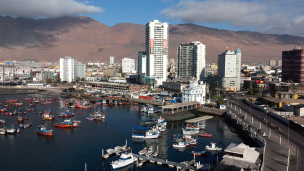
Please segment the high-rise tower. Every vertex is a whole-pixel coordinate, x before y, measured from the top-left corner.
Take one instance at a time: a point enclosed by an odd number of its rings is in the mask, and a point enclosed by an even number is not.
[[[146,64],[147,73],[146,71],[147,76],[154,76],[156,81],[157,81],[157,85],[162,85],[162,81],[166,81],[167,77],[167,66],[168,52],[169,24],[165,22],[166,23],[162,23],[157,20],[153,20],[153,22],[150,22],[146,24],[146,55],[147,57]]]

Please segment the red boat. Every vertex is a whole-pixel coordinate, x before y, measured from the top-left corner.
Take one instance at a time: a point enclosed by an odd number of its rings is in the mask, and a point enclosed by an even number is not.
[[[199,134],[199,136],[203,137],[212,138],[212,135],[214,134],[202,133],[204,134]]]
[[[32,98],[26,98],[23,100],[28,101],[32,100]]]
[[[113,103],[111,102],[110,101],[108,105],[110,106],[113,106]]]
[[[64,123],[57,123],[53,125],[56,127],[67,128],[71,127],[69,126],[71,125]]]
[[[52,103],[52,101],[47,101],[44,103]]]

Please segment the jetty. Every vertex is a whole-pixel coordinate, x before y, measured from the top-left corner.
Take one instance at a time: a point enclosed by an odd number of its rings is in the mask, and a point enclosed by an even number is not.
[[[213,118],[213,116],[201,116],[203,117],[199,117],[191,119],[185,121],[186,123],[199,122],[205,120],[207,120]]]
[[[157,146],[157,151],[153,152],[150,156],[141,155],[133,153],[131,154],[138,159],[136,163],[137,167],[141,167],[144,163],[148,162],[153,163],[157,163],[155,164],[160,165],[167,166],[171,168],[176,168],[177,170],[184,171],[186,170],[195,171],[202,167],[203,166],[199,163],[201,162],[195,163],[195,155],[194,157],[191,161],[187,161],[178,163],[179,162],[168,161],[167,159],[163,159],[157,158],[158,152],[158,148]],[[130,147],[126,147],[127,143],[126,141],[126,145],[119,147],[121,146],[118,146],[113,149],[109,149],[107,150],[107,154],[104,154],[104,150],[102,148],[102,158],[106,160],[114,154],[119,155],[124,152],[128,151],[132,151]]]

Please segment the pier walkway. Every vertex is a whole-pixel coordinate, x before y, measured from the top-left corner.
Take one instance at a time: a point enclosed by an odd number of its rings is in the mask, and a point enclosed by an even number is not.
[[[203,117],[199,117],[191,119],[185,121],[186,123],[199,122],[205,120],[207,120],[213,118],[213,116],[201,116]]]
[[[266,124],[269,126],[267,126],[262,122],[259,121],[251,115],[243,111],[235,105],[229,104],[227,115],[233,119],[237,121],[237,124],[242,124],[243,128],[251,133],[251,137],[257,139],[264,144],[264,150],[262,168],[263,171],[270,171],[275,170],[280,171],[280,170],[284,171],[288,169],[292,170],[296,170],[296,166],[289,164],[291,159],[289,154],[297,154],[297,148],[293,145],[288,143],[288,141],[284,139],[280,136],[278,128],[270,123]],[[289,150],[290,147],[290,152]]]
[[[192,171],[198,170],[194,167],[190,165],[195,163],[195,160],[194,159],[186,164],[183,164],[179,163],[166,160],[152,157],[149,157],[141,155],[135,154],[133,152],[133,156],[139,159],[139,160],[150,161],[155,162],[160,165],[164,164],[170,166],[168,167],[172,167],[172,166],[178,169],[183,170],[194,170]]]

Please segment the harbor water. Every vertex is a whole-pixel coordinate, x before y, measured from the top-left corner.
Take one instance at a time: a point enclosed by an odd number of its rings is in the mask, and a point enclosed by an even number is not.
[[[98,106],[94,108],[81,110],[77,109],[70,109],[61,101],[43,105],[38,104],[34,107],[30,107],[28,101],[22,100],[27,97],[32,98],[48,98],[48,95],[33,94],[21,95],[2,95],[0,103],[4,104],[7,99],[20,99],[24,103],[20,109],[25,112],[27,108],[34,108],[34,112],[28,112],[23,116],[28,118],[28,122],[33,124],[30,128],[21,129],[21,133],[13,135],[0,135],[0,154],[1,171],[37,170],[52,171],[65,171],[69,170],[78,171],[83,171],[87,162],[87,171],[108,170],[112,170],[110,163],[119,158],[114,156],[106,160],[102,160],[102,149],[107,149],[125,145],[127,139],[127,146],[132,148],[132,152],[136,153],[145,147],[153,146],[155,149],[159,149],[159,158],[177,162],[188,161],[193,159],[192,151],[201,151],[205,150],[205,146],[213,142],[224,149],[231,143],[243,143],[244,141],[236,134],[231,132],[227,123],[220,117],[215,117],[206,121],[206,129],[200,132],[202,133],[206,132],[214,135],[210,138],[194,137],[198,139],[198,144],[192,147],[183,149],[173,149],[172,144],[174,134],[181,134],[181,128],[186,124],[183,122],[168,122],[167,129],[158,139],[149,139],[145,140],[137,139],[131,139],[132,127],[139,126],[141,122],[148,118],[140,112],[141,105],[133,104],[108,107]],[[58,113],[68,110],[76,115],[72,119],[81,120],[80,126],[76,128],[55,128],[53,124],[64,121],[64,118],[58,117]],[[176,170],[150,163],[146,163],[140,168],[136,168],[136,165],[121,170],[136,170],[149,171],[156,170],[160,171],[165,170]],[[45,123],[54,130],[52,137],[42,136],[37,134],[37,126]],[[218,159],[209,152],[206,157],[196,156],[196,160],[205,165],[209,165],[212,167]],[[90,121],[85,119],[91,113],[98,110],[106,114],[106,118],[102,121]],[[41,116],[35,112],[43,112],[50,108],[56,120],[50,121],[43,121]],[[8,116],[1,114],[0,118],[6,119],[5,125],[13,125],[18,126],[18,121],[17,116]],[[8,110],[12,112],[20,108],[9,105]],[[60,96],[52,96],[52,98],[57,98]]]

